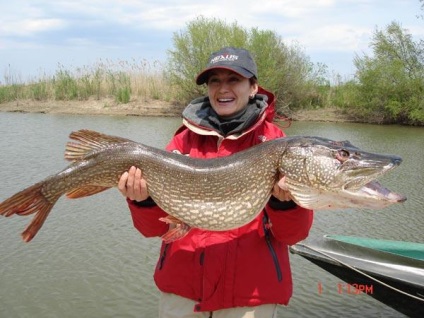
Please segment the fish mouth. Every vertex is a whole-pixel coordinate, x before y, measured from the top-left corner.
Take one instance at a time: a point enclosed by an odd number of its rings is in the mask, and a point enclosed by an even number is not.
[[[379,168],[373,167],[372,165],[364,167],[359,167],[350,171],[349,174],[353,179],[345,184],[343,187],[344,190],[352,191],[359,190],[365,187],[364,191],[368,189],[368,185],[370,185],[370,189],[372,189],[374,183],[378,183],[380,187],[385,188],[374,179],[376,179],[381,176],[400,165],[401,161],[396,157],[395,160],[384,166]],[[375,187],[378,188],[378,186]]]
[[[400,165],[402,160],[398,157],[393,156],[389,163],[379,165],[371,162],[367,163],[361,167],[358,167],[349,171],[349,174],[352,179],[344,185],[343,190],[339,193],[344,203],[349,202],[345,205],[341,204],[341,206],[364,208],[378,209],[386,207],[396,203],[401,203],[407,200],[406,196],[392,191],[384,186],[376,180],[377,178]]]
[[[395,203],[399,203],[403,202],[407,200],[406,196],[394,192],[385,187],[379,182],[375,180],[373,180],[362,187],[359,191],[363,195],[367,196],[372,197],[377,200],[387,201],[388,202]]]

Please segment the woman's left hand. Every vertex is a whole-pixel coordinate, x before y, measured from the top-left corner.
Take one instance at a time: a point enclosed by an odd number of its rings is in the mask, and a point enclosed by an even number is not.
[[[289,191],[288,190],[287,186],[285,184],[285,176],[284,176],[281,174],[280,173],[279,179],[275,184],[273,190],[272,195],[281,201],[288,201],[292,200],[292,198]]]

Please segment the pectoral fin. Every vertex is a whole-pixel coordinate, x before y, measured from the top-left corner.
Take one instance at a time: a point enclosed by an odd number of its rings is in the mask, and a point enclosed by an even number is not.
[[[286,177],[285,183],[289,191],[291,196],[296,203],[303,208],[312,209],[327,207],[332,202],[327,202],[326,198],[319,190],[296,181],[290,179]]]
[[[190,231],[191,227],[185,223],[178,219],[170,215],[166,217],[158,219],[168,224],[170,224],[170,229],[161,237],[165,243],[170,243],[183,237]]]

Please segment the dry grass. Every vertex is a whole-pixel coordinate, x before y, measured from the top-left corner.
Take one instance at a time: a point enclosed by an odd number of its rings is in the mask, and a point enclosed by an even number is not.
[[[113,99],[118,103],[124,104],[138,100],[144,102],[154,100],[175,103],[175,90],[166,78],[163,65],[159,61],[151,62],[144,60],[138,61],[134,59],[130,61],[100,60],[92,66],[85,66],[71,70],[67,69],[60,64],[54,75],[49,76],[45,74],[36,79],[24,82],[10,72],[5,72],[3,83],[0,87],[0,103],[28,100],[39,101],[73,101]]]

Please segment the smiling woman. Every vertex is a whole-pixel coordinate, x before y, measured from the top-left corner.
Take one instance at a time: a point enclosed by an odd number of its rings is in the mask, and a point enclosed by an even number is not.
[[[155,282],[162,294],[160,306],[160,318],[170,317],[177,305],[181,310],[179,317],[210,317],[213,311],[213,317],[274,317],[277,304],[287,304],[292,292],[292,285],[287,246],[305,238],[308,234],[312,221],[312,211],[299,206],[293,201],[277,171],[254,160],[254,165],[265,169],[266,182],[253,192],[266,194],[262,200],[251,194],[242,195],[249,188],[250,178],[240,183],[226,173],[226,178],[218,178],[218,188],[207,175],[201,175],[200,179],[209,191],[203,191],[202,198],[209,207],[214,200],[214,193],[222,186],[228,198],[220,209],[221,223],[230,224],[231,214],[230,207],[241,198],[243,206],[256,206],[260,209],[251,222],[238,228],[227,228],[217,232],[209,229],[194,228],[187,232],[187,226],[166,213],[161,200],[149,191],[149,175],[141,169],[132,168],[121,176],[118,188],[127,199],[135,227],[146,237],[161,236],[166,239],[162,245],[160,258],[155,271]],[[247,50],[233,47],[225,47],[211,54],[206,67],[199,74],[196,81],[198,85],[206,84],[208,95],[193,100],[183,111],[183,125],[176,133],[167,147],[168,151],[199,159],[226,157],[258,145],[266,146],[265,141],[284,136],[283,132],[272,123],[275,108],[273,94],[258,86],[256,64]],[[171,195],[179,186],[166,186],[165,179],[161,185]],[[198,185],[194,173],[185,184],[192,187]],[[266,259],[258,266],[246,266],[253,259]],[[236,170],[234,164],[223,165]],[[248,201],[255,197],[255,205]],[[228,281],[233,281],[229,289]]]

